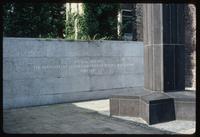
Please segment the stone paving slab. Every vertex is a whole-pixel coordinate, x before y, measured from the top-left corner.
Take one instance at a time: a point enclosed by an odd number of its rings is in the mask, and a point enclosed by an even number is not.
[[[21,134],[26,133],[39,133],[39,134],[43,133],[64,134],[69,133],[74,134],[173,134],[170,132],[150,127],[143,124],[132,121],[126,121],[118,118],[106,116],[98,113],[98,111],[91,110],[84,108],[78,107],[77,105],[69,103],[65,104],[59,104],[44,106],[24,108],[7,110],[3,110],[3,129],[5,133],[17,133]],[[101,111],[105,111],[105,107],[104,109],[102,105]],[[93,107],[99,105],[94,103]]]
[[[162,130],[173,132],[177,134],[191,134],[195,133],[196,127],[196,121],[192,120],[175,120],[173,121],[160,123],[152,125],[148,125],[147,122],[142,119],[143,118],[137,117],[121,116],[117,116],[113,115],[113,117],[129,121],[133,121],[139,123],[140,123],[147,126],[156,128]],[[77,106],[83,108],[85,108],[96,111],[101,114],[103,115],[110,116],[109,99],[104,99],[106,100],[89,101],[85,102],[73,103]]]

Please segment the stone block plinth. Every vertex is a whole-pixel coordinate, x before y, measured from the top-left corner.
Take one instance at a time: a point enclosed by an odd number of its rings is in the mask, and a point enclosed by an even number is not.
[[[122,116],[139,117],[140,117],[144,120],[149,124],[153,124],[171,121],[176,120],[192,120],[192,121],[196,120],[196,101],[195,92],[188,92],[184,91],[176,92],[169,92],[165,93],[161,92],[154,92],[147,90],[141,89],[140,92],[133,91],[133,92],[126,93],[113,95],[110,99],[110,115]]]
[[[125,116],[129,116],[138,117],[139,115],[139,97],[137,96],[113,96],[110,100],[110,115]]]
[[[195,121],[196,119],[196,103],[195,92],[187,91],[181,91],[179,92],[171,92],[165,93],[168,95],[173,98],[174,98],[175,109],[176,117],[177,120],[190,120]]]
[[[144,120],[149,124],[154,124],[164,122],[171,121],[176,119],[175,114],[175,106],[173,97],[171,97],[165,94],[166,93],[156,92],[145,92],[149,94],[138,94],[132,95],[134,94],[127,95],[129,94],[123,95],[115,95],[110,98],[110,115],[123,116],[137,117],[141,117]]]

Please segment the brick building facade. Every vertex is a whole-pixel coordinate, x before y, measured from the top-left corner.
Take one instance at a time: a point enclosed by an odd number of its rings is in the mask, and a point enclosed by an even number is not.
[[[186,88],[188,88],[194,90],[196,89],[196,10],[195,5],[191,4],[187,4],[185,7],[185,42],[185,84]]]

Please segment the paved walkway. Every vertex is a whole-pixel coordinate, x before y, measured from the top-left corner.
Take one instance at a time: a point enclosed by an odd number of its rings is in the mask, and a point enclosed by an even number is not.
[[[172,121],[168,122],[158,123],[159,124],[148,125],[142,118],[138,117],[119,116],[118,116],[112,116],[114,117],[125,120],[132,121],[139,123],[144,124],[147,126],[155,128],[162,130],[173,132],[177,134],[193,134],[195,131],[196,127],[196,123],[195,121],[177,120]],[[75,105],[82,108],[86,108],[87,109],[96,111],[101,114],[108,116],[110,115],[109,110],[109,100],[107,99],[103,100],[89,101],[85,102],[73,103]]]
[[[107,99],[102,101],[96,101],[77,103],[72,103],[60,104],[44,106],[24,108],[8,110],[4,110],[3,115],[3,124],[4,132],[9,133],[43,133],[64,134],[68,133],[87,134],[171,134],[175,132],[166,131],[154,127],[150,127],[147,125],[136,120],[136,121],[125,120],[118,118],[108,116],[109,103]]]

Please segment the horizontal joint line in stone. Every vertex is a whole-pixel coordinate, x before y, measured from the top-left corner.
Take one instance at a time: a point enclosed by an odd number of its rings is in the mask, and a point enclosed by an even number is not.
[[[16,56],[8,55],[10,56],[4,55],[3,58],[59,58],[64,57],[65,58],[69,58],[76,57],[74,58],[83,57],[92,57],[90,58],[95,57],[104,57],[102,58],[107,57],[144,57],[142,56],[124,56],[120,55],[110,56],[98,55],[100,56],[91,56],[93,55],[89,56],[84,56],[86,55],[78,56],[58,56],[60,55],[56,56],[52,56],[54,55],[50,56],[51,55],[46,56],[38,56],[40,57],[36,56]]]
[[[121,75],[117,75],[113,73],[109,74],[104,74],[106,73],[102,74],[90,74],[88,75],[88,73],[84,73],[86,74],[78,75],[69,75],[71,74],[67,75],[66,73],[66,76],[58,77],[52,77],[54,76],[50,77],[41,77],[27,78],[12,78],[14,77],[10,78],[3,78],[3,82],[5,79],[5,81],[9,81],[10,79],[10,81],[15,80],[26,80],[41,79],[50,79],[48,78],[55,79],[65,79],[71,77],[84,76],[111,76],[109,75],[113,76],[113,75],[117,76],[126,75],[124,76],[133,74],[136,75],[143,75],[143,73],[117,73]]]
[[[97,92],[101,91],[99,92],[103,91],[101,92],[106,91],[107,93],[108,90],[112,90],[114,91],[112,92],[116,92],[113,90],[119,90],[122,89],[121,90],[129,88],[132,88],[130,87],[121,87],[123,88],[116,88],[102,89],[88,90],[81,91],[77,91],[73,92],[75,91],[65,92],[54,93],[50,94],[52,93],[42,94],[35,94],[34,96],[46,95],[50,95],[61,94],[68,94],[72,93],[72,94],[76,92],[77,93],[89,92],[90,93]]]
[[[186,101],[176,101],[175,99],[175,102],[187,103],[185,104],[189,103],[187,104],[191,103],[195,103],[196,105],[196,102],[190,101],[184,102]]]
[[[124,98],[122,99],[116,98],[114,99],[119,99],[120,101],[127,100],[135,101],[139,101],[139,98]]]
[[[155,105],[164,104],[171,103],[171,100],[168,101],[159,103],[152,104],[150,105]],[[148,104],[150,104],[149,102]]]
[[[178,43],[174,44],[173,43],[171,44],[161,43],[163,44],[143,44],[146,46],[155,46],[166,45],[170,45],[183,46],[185,44],[176,44]]]

